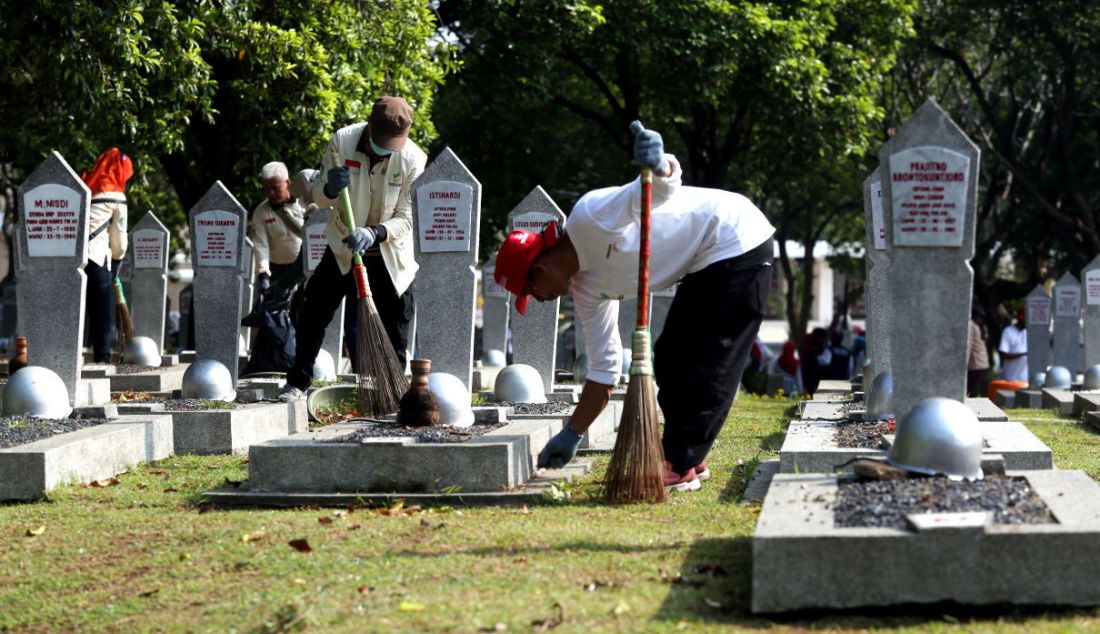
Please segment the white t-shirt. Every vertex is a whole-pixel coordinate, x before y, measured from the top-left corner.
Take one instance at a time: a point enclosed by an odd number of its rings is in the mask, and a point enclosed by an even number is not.
[[[998,351],[1012,354],[1027,353],[1027,333],[1026,328],[1021,330],[1014,323],[1003,329]],[[1023,356],[1015,359],[1004,360],[1002,366],[1003,379],[1009,381],[1028,381],[1027,357]]]
[[[622,346],[617,329],[619,299],[636,297],[640,241],[640,180],[636,180],[626,185],[595,190],[584,195],[577,203],[567,219],[565,229],[578,255],[579,269],[571,284],[576,313],[583,329],[590,362],[589,380],[611,385],[617,382],[621,366]],[[682,171],[674,156],[667,155],[673,171],[668,177],[654,177],[651,193],[650,258],[650,291],[657,291],[673,287],[684,275],[698,271],[716,262],[741,255],[761,245],[772,237],[775,230],[759,209],[744,196],[723,190],[681,186]]]

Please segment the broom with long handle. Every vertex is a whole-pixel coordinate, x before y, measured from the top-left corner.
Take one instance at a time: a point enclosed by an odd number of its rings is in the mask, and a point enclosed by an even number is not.
[[[652,371],[650,333],[648,328],[650,233],[650,209],[652,178],[652,167],[643,165],[641,169],[641,204],[638,291],[636,328],[632,338],[632,361],[628,387],[617,437],[605,479],[607,500],[615,503],[658,502],[665,500],[664,477],[664,457],[658,422],[658,411]],[[640,123],[636,122],[630,126],[635,135],[642,130]]]
[[[124,354],[127,343],[134,338],[134,326],[120,279],[116,275],[113,280],[113,292],[115,304],[116,320],[116,327],[118,331],[119,355],[120,361]]]
[[[357,403],[360,414],[367,416],[380,416],[398,411],[400,398],[408,389],[409,385],[372,298],[366,270],[360,255],[356,252],[353,256],[353,268],[357,289],[357,343],[356,357],[359,376]],[[349,191],[346,187],[339,193],[343,216],[349,233],[356,230]],[[334,166],[340,164],[339,155],[334,151],[332,155]]]

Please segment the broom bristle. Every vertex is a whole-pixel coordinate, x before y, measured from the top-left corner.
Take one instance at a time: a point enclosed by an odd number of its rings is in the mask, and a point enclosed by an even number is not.
[[[409,384],[407,380],[372,299],[368,296],[358,300],[357,356],[360,378],[357,396],[359,412],[367,416],[380,416],[397,412],[401,396],[408,390]]]
[[[651,376],[647,374],[631,374],[617,437],[605,480],[607,500],[614,503],[663,502],[666,497],[664,486],[664,457],[658,422],[658,412],[655,387]]]

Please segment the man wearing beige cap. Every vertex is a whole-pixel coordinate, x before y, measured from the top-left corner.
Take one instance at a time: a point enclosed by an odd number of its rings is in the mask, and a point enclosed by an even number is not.
[[[250,233],[257,263],[257,279],[262,293],[268,290],[272,277],[277,279],[288,270],[298,257],[302,242],[305,209],[289,191],[290,182],[287,168],[283,162],[269,162],[263,166],[260,175],[266,200],[254,209],[251,221]]]
[[[305,289],[304,309],[296,326],[296,359],[280,397],[283,401],[301,398],[311,382],[313,364],[322,342],[325,330],[346,293],[355,286],[351,270],[353,252],[362,254],[375,305],[399,360],[404,365],[408,340],[408,326],[412,316],[412,297],[409,289],[418,268],[413,252],[411,184],[424,171],[427,155],[408,137],[414,113],[408,103],[400,97],[383,96],[375,102],[367,122],[344,127],[336,132],[322,156],[322,168],[312,184],[313,202],[322,207],[330,206],[335,209],[325,230],[329,245]],[[353,209],[355,229],[349,232],[338,204],[339,193],[347,187]]]

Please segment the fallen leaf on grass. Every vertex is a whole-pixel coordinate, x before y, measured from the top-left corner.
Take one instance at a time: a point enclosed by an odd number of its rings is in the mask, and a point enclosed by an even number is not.
[[[532,621],[531,624],[536,632],[543,632],[555,628],[563,623],[565,619],[564,606],[559,602],[555,602],[554,606],[557,608],[558,612],[557,618],[551,617],[544,619],[537,619]]]
[[[363,585],[358,586],[357,591],[360,594],[365,594],[374,591],[374,588],[369,586]]]
[[[89,487],[96,488],[100,488],[119,485],[119,480],[115,476],[110,478],[101,480],[94,480],[88,484]]]
[[[29,537],[34,537],[42,535],[46,530],[46,525],[42,525],[35,528],[27,529],[26,534]]]
[[[309,553],[313,550],[306,538],[302,538],[289,541],[287,544],[299,552]]]
[[[350,531],[357,530],[361,528],[361,524],[353,524],[348,526],[347,530]]]
[[[630,611],[630,606],[623,601],[619,601],[611,611],[612,614],[618,616]]]
[[[517,558],[513,559],[513,563],[520,564],[524,564],[528,563],[528,562],[527,558],[519,557],[521,558]]]
[[[139,597],[147,598],[156,595],[161,590],[158,588],[139,593]]]
[[[266,534],[265,531],[260,530],[251,533],[243,534],[240,539],[243,543],[250,543],[258,541],[264,538]]]
[[[150,470],[150,473],[154,475],[160,475],[166,477],[169,475],[169,472],[164,470],[154,469],[156,470]]]
[[[318,517],[318,522],[323,525],[331,525],[334,521],[332,517],[324,516],[320,516],[322,517]]]
[[[135,485],[135,487],[140,490],[144,490],[147,489],[149,485],[144,482],[140,482]]]
[[[403,612],[417,612],[422,611],[426,608],[423,604],[408,602],[401,602],[399,606],[399,610]]]
[[[492,626],[487,626],[479,628],[478,632],[500,632],[507,631],[507,624],[499,622]]]
[[[172,493],[177,492],[180,490],[174,487],[166,487],[163,492],[168,493]]]
[[[435,524],[427,520],[422,518],[420,522],[420,527],[430,530],[437,530],[443,528],[447,523],[442,522]]]
[[[189,553],[180,553],[179,556],[179,560],[182,561],[187,561],[191,559],[191,557]]]
[[[599,588],[606,587],[610,587],[614,586],[614,582],[610,581],[598,580],[594,580],[589,582],[581,584],[584,589],[589,592],[592,592]]]

